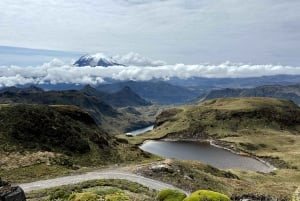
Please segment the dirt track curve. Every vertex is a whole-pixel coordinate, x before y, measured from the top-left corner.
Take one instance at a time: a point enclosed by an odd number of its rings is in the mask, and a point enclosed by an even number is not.
[[[181,189],[175,187],[169,184],[165,183],[138,175],[132,173],[128,171],[122,170],[113,170],[107,169],[109,170],[103,170],[88,172],[83,174],[77,175],[65,176],[52,179],[42,180],[34,182],[28,183],[19,184],[20,187],[26,192],[28,192],[34,190],[39,190],[48,188],[61,186],[63,185],[74,184],[90,180],[97,179],[123,179],[131,181],[136,182],[152,189],[160,190],[165,188],[176,189],[180,190],[186,193],[186,194],[190,194],[189,193]]]

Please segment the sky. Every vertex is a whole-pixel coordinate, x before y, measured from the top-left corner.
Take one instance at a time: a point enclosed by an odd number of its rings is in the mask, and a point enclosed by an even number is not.
[[[0,46],[8,46],[90,53],[102,52],[112,55],[124,55],[130,52],[135,52],[155,60],[162,60],[169,64],[175,64],[179,63],[190,64],[210,63],[217,65],[227,61],[250,64],[263,64],[300,66],[300,0],[294,0],[42,0],[0,0],[1,11],[0,22]]]
[[[182,79],[197,77],[217,78],[256,77],[282,74],[295,75],[300,75],[300,0],[294,0],[42,0],[0,0],[1,13],[0,18],[0,87],[29,84],[59,83],[78,84],[102,84],[108,79],[121,80],[143,80],[160,79],[167,80],[174,77]],[[77,67],[72,64],[82,55],[96,53],[126,66],[98,67]]]

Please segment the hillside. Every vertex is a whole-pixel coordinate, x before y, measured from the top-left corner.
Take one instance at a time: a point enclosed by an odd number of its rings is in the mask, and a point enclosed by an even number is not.
[[[124,139],[128,139],[130,143],[137,144],[141,143],[145,140],[153,139],[186,140],[211,140],[218,145],[232,150],[238,153],[249,155],[267,161],[279,169],[275,171],[267,174],[241,171],[233,171],[241,180],[252,183],[245,184],[245,192],[253,191],[249,189],[255,188],[254,192],[265,194],[269,194],[273,192],[280,194],[291,195],[300,184],[300,161],[298,160],[300,156],[300,107],[288,100],[271,98],[257,98],[228,98],[209,100],[196,105],[178,107],[166,110],[157,116],[156,125],[155,129],[142,135]],[[173,174],[168,179],[173,178],[174,185],[181,179]],[[240,192],[244,188],[240,182],[236,187]],[[158,176],[162,179],[166,179],[164,175],[152,174]],[[191,169],[195,169],[192,165]]]
[[[288,99],[293,101],[297,104],[299,105],[300,103],[300,84],[297,84],[293,85],[284,86],[280,85],[268,85],[260,86],[253,88],[246,88],[240,89],[242,88],[233,89],[235,88],[230,88],[215,90],[210,91],[210,92],[199,99],[203,100],[208,100],[217,98],[234,97],[270,97]]]
[[[127,86],[134,92],[138,94],[141,97],[149,101],[159,104],[180,104],[185,103],[194,98],[197,97],[198,93],[196,93],[184,87],[173,85],[166,82],[160,81],[146,81],[142,82],[132,81],[125,82],[121,82],[110,84],[104,85],[100,85],[96,87],[99,91],[110,92],[116,92]]]
[[[146,139],[157,139],[161,138],[182,139],[212,139],[224,146],[239,150],[263,157],[271,157],[276,166],[289,167],[300,167],[300,162],[294,159],[300,157],[297,151],[300,140],[300,109],[297,105],[290,101],[282,99],[266,98],[228,98],[226,99],[217,99],[206,101],[197,105],[179,107],[166,110],[157,116],[155,129],[145,134],[129,139],[131,143],[140,143]]]
[[[32,174],[31,176],[38,174],[46,175],[47,171],[40,173],[37,168],[48,169],[54,168],[54,174],[61,174],[60,170],[72,169],[77,166],[91,166],[104,165],[112,163],[120,163],[135,160],[142,160],[146,155],[139,150],[129,145],[124,141],[120,142],[97,126],[92,117],[75,106],[61,106],[27,105],[22,104],[20,105],[2,105],[0,111],[0,136],[1,170],[0,177],[5,178],[11,178],[15,180],[21,179],[13,177],[20,177]],[[26,171],[17,173],[16,171],[26,168]],[[12,170],[16,172],[12,176],[10,173]]]
[[[89,85],[87,85],[80,91],[89,96],[94,96],[115,107],[119,107],[136,106],[147,106],[151,105],[151,103],[142,98],[134,92],[132,91],[130,87],[126,86],[118,91],[117,92],[109,93],[104,92],[97,90]]]
[[[238,136],[256,131],[269,129],[277,131],[278,130],[296,133],[300,133],[300,108],[292,102],[284,99],[264,98],[228,98],[209,100],[196,105],[177,107],[166,110],[157,116],[155,124],[156,126],[152,133],[144,136],[146,138],[153,134],[158,137],[167,136],[171,138],[186,138],[201,139],[211,138],[218,139],[230,136]]]
[[[14,88],[16,87],[2,89],[0,95],[0,103],[5,104],[18,103],[33,104],[56,105],[74,105],[83,109],[89,113],[101,127],[107,131],[114,133],[126,132],[127,131],[136,128],[138,124],[142,127],[151,124],[151,121],[141,115],[127,114],[116,109],[106,102],[119,103],[123,103],[122,106],[126,104],[137,106],[141,106],[148,105],[149,103],[130,92],[126,91],[122,91],[112,95],[105,93],[97,92],[93,87],[87,87],[80,91],[78,90],[54,91],[44,91],[41,89],[33,86],[28,88]]]

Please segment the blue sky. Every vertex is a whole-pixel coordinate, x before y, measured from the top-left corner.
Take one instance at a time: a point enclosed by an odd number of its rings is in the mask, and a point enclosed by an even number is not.
[[[69,62],[79,57],[84,53],[80,52],[62,51],[44,50],[36,49],[20,48],[14,47],[0,46],[0,66],[7,66],[14,65],[26,67],[27,66],[37,66],[50,61],[54,59],[59,59],[65,62]]]
[[[300,66],[300,0],[294,0],[96,0],[1,0],[0,5],[1,10],[0,25],[0,45],[9,46],[82,52],[105,52],[112,55],[119,54],[125,54],[129,52],[137,52],[150,58],[163,60],[169,63],[199,64],[205,62],[217,64],[227,61],[257,64],[278,64],[296,66]],[[72,53],[66,57],[76,57]],[[0,52],[1,59],[6,55]]]

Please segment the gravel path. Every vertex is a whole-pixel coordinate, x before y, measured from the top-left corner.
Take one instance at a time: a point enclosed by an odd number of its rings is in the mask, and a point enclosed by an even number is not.
[[[125,179],[131,181],[136,182],[152,189],[160,190],[166,188],[177,189],[186,193],[186,194],[190,194],[189,193],[175,187],[171,185],[155,180],[151,179],[122,170],[101,170],[97,171],[89,172],[83,174],[77,175],[67,176],[51,179],[38,181],[29,183],[19,184],[20,187],[26,192],[54,187],[65,185],[78,183],[89,180],[98,179]]]

